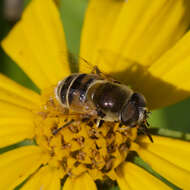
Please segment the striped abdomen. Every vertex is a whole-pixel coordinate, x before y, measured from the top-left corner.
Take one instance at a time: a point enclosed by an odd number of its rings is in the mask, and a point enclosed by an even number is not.
[[[60,81],[56,89],[56,97],[61,104],[65,107],[73,110],[74,111],[80,112],[84,112],[84,110],[93,109],[87,106],[90,106],[85,102],[87,102],[86,99],[87,92],[89,88],[94,82],[98,80],[102,80],[98,75],[92,74],[73,74],[63,79],[65,80]]]

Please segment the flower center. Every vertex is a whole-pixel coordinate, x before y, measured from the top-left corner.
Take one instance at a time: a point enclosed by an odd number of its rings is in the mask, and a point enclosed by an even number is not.
[[[53,92],[42,95],[43,104],[38,112],[35,122],[35,138],[36,142],[44,151],[48,153],[50,158],[48,164],[56,167],[61,170],[63,177],[65,175],[76,176],[86,171],[92,176],[94,180],[98,179],[102,179],[107,176],[114,180],[115,178],[115,168],[125,160],[130,148],[131,142],[135,140],[137,131],[136,128],[131,128],[124,126],[120,126],[119,123],[109,122],[104,122],[101,126],[97,127],[97,120],[94,118],[86,115],[74,113],[70,113],[62,107],[59,104],[54,97]]]

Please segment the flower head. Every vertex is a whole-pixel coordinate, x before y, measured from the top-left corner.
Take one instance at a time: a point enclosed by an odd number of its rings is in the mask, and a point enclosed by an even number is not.
[[[167,185],[140,167],[134,164],[130,158],[135,152],[154,169],[164,177],[181,188],[186,189],[190,187],[187,182],[190,176],[189,155],[190,157],[189,143],[175,139],[153,136],[154,144],[146,136],[138,135],[137,128],[125,127],[124,131],[118,122],[104,122],[101,127],[97,128],[95,118],[91,117],[81,117],[81,114],[75,114],[67,113],[55,98],[54,91],[58,81],[71,74],[67,57],[59,52],[67,52],[63,29],[60,20],[58,11],[53,0],[33,0],[25,10],[22,18],[11,31],[7,38],[2,42],[3,49],[9,54],[40,89],[40,95],[19,85],[1,74],[0,79],[0,103],[1,107],[0,114],[0,146],[3,147],[17,143],[25,139],[31,139],[33,143],[7,152],[0,156],[0,168],[2,172],[0,189],[12,189],[27,179],[21,189],[60,189],[61,182],[66,179],[62,190],[85,188],[97,189],[94,181],[110,179],[117,182],[121,189],[170,189]],[[151,109],[168,105],[188,97],[190,93],[190,88],[188,76],[189,72],[188,56],[187,52],[190,40],[189,33],[185,33],[189,25],[190,20],[186,18],[189,12],[182,0],[177,1],[155,0],[151,2],[146,0],[128,1],[121,1],[109,0],[103,1],[91,0],[85,18],[81,43],[80,56],[97,66],[103,71],[110,74],[127,85],[131,85],[133,89],[143,93],[147,99]],[[88,68],[79,65],[81,72],[89,72]]]

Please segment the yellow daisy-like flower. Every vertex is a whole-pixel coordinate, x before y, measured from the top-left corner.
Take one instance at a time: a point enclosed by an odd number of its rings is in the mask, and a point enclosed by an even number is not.
[[[7,38],[2,42],[2,47],[17,63],[39,88],[41,92],[40,95],[19,85],[1,74],[0,79],[0,147],[5,147],[22,141],[26,139],[32,139],[35,143],[12,150],[0,155],[0,163],[1,177],[0,189],[12,189],[27,179],[21,189],[50,190],[59,190],[61,185],[64,180],[63,190],[92,189],[97,189],[94,181],[110,179],[117,182],[122,190],[133,189],[171,189],[167,185],[140,167],[131,162],[129,156],[134,151],[156,171],[168,180],[180,188],[185,189],[190,189],[188,181],[190,177],[190,143],[180,140],[157,136],[153,136],[154,144],[145,136],[137,136],[137,128],[120,131],[118,123],[105,122],[100,128],[96,128],[94,121],[86,121],[78,116],[64,113],[59,104],[53,98],[54,87],[58,82],[71,73],[67,58],[61,52],[67,52],[63,29],[58,11],[53,0],[33,0],[25,10],[21,19],[11,31]],[[188,1],[182,0],[158,0],[131,0],[126,1],[106,0],[91,0],[88,7],[82,33],[80,56],[126,84],[132,86],[134,90],[138,91],[144,94],[148,101],[148,107],[154,109],[172,104],[190,96],[189,63],[190,33],[186,32],[190,23]],[[54,135],[54,130],[73,120],[77,121],[61,130],[58,134]],[[81,72],[90,72],[88,70],[79,65]]]

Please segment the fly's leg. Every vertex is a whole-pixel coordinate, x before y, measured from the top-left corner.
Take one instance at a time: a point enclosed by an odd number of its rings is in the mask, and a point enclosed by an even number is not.
[[[74,122],[73,118],[72,120],[68,122],[61,127],[57,129],[55,129],[52,133],[53,135],[57,135],[62,129],[68,126]]]

